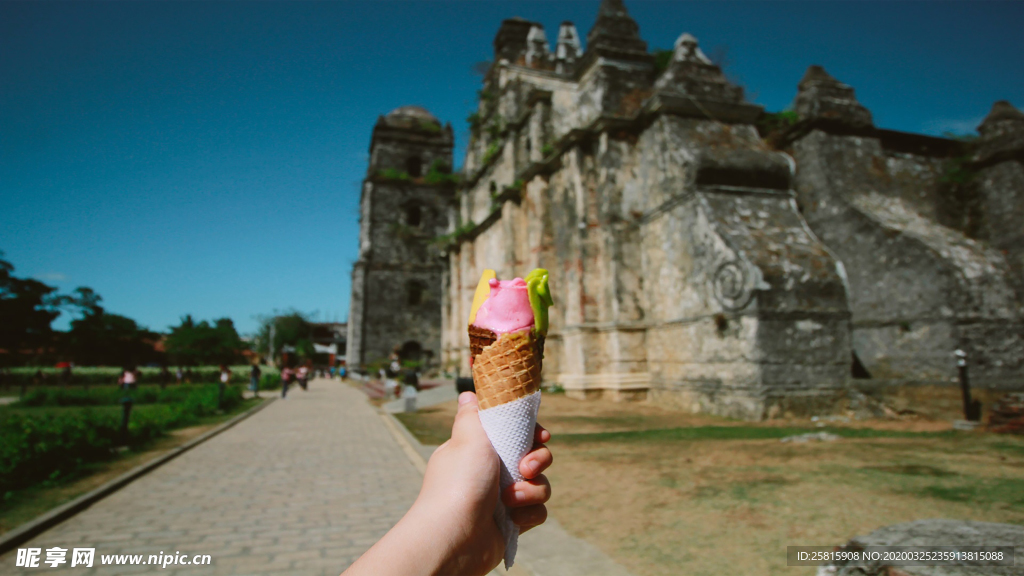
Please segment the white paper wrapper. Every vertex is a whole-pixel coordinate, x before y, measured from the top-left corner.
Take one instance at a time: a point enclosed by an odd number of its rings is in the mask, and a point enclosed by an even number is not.
[[[523,458],[531,449],[533,445],[534,431],[542,393],[538,391],[530,395],[511,402],[480,411],[479,415],[482,425],[501,461],[500,487],[502,491],[514,483],[525,480],[519,471],[519,464]],[[506,570],[512,566],[516,554],[519,532],[519,528],[510,520],[508,508],[499,500],[495,513],[495,519],[505,539],[505,551],[504,560]]]

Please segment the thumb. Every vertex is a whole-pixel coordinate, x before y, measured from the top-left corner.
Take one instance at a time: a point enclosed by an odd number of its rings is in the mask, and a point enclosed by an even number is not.
[[[458,399],[459,405],[452,431],[452,440],[457,441],[471,441],[479,437],[480,433],[483,432],[478,413],[479,411],[478,401],[475,393],[471,392],[462,392]]]

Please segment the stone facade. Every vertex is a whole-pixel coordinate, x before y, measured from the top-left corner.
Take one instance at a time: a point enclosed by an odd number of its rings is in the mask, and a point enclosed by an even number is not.
[[[745,101],[742,88],[730,83],[690,34],[681,34],[667,63],[650,54],[622,0],[604,0],[583,49],[573,23],[562,23],[552,52],[542,25],[515,18],[503,22],[494,41],[495,60],[484,80],[457,196],[451,199],[441,276],[442,368],[467,374],[469,354],[466,323],[475,287],[484,268],[494,268],[502,279],[523,275],[536,266],[549,269],[554,298],[543,376],[578,398],[644,399],[687,409],[750,419],[827,412],[843,404],[856,381],[949,384],[956,374],[954,349],[967,350],[976,386],[1020,387],[1024,368],[1021,217],[1024,209],[1024,116],[1004,102],[996,105],[973,144],[874,128],[871,113],[857,101],[853,90],[813,65],[797,88],[794,124],[768,129],[762,108]]]
[[[455,193],[448,174],[451,169],[453,138],[450,124],[442,127],[435,117],[422,108],[407,105],[379,118],[373,132],[368,173],[363,182],[360,206],[360,252],[352,273],[352,291],[347,340],[347,362],[356,368],[385,360],[397,349],[403,358],[436,364],[440,356],[443,261],[433,240],[447,231],[449,211]]]

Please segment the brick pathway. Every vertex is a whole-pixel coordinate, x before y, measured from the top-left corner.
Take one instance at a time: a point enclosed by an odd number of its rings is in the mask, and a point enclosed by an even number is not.
[[[70,568],[70,562],[55,570],[41,563],[38,569],[15,568],[15,552],[0,557],[0,574],[135,574],[139,573],[220,575],[239,574],[338,575],[401,517],[416,497],[422,478],[361,392],[337,381],[316,380],[305,393],[295,387],[284,402],[279,400],[259,413],[138,480],[21,547],[31,547],[48,548],[96,547],[94,569]],[[193,568],[145,566],[99,566],[100,554],[138,554],[147,555],[160,553],[211,554],[214,565]]]

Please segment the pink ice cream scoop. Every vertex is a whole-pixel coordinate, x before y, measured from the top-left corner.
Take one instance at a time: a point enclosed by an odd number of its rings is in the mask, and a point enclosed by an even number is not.
[[[531,307],[526,282],[520,278],[509,281],[501,281],[492,278],[489,282],[490,290],[490,295],[481,305],[476,314],[474,325],[480,328],[489,329],[497,335],[519,331],[533,327],[535,322],[534,313]]]

